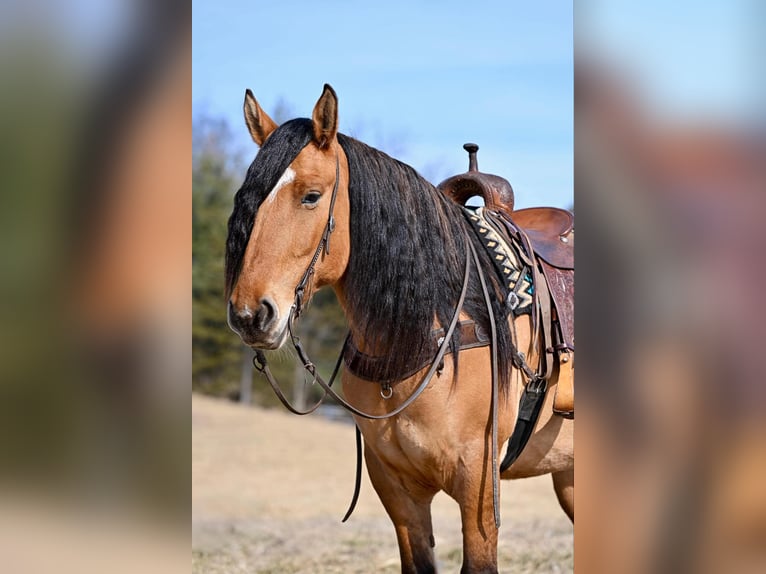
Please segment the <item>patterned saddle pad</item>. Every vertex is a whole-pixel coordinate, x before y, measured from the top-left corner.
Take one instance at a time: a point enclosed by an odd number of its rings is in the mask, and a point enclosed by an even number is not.
[[[508,310],[516,316],[531,313],[534,293],[534,286],[530,268],[521,255],[520,247],[504,233],[500,232],[492,222],[487,218],[483,207],[463,207],[465,215],[491,256],[495,269],[502,284],[507,288],[508,292],[506,303]]]

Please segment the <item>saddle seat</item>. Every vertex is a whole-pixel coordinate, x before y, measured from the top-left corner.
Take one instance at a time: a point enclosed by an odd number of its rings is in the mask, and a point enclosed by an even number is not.
[[[574,217],[570,211],[551,207],[535,207],[514,211],[514,194],[510,183],[502,177],[479,172],[476,159],[477,145],[468,143],[463,146],[469,154],[469,171],[447,179],[437,186],[441,192],[462,206],[472,197],[478,196],[484,200],[485,209],[497,213],[508,237],[516,237],[525,244],[543,277],[540,281],[546,285],[538,285],[537,291],[549,293],[552,306],[550,324],[543,326],[554,334],[555,345],[546,351],[555,354],[559,373],[573,368],[569,357],[574,350]],[[573,386],[558,385],[554,404],[554,412],[569,417],[573,417],[574,407]]]
[[[574,269],[574,218],[571,212],[562,209],[551,207],[535,207],[514,211],[509,214],[511,220],[526,233],[536,254],[555,267],[566,269]]]

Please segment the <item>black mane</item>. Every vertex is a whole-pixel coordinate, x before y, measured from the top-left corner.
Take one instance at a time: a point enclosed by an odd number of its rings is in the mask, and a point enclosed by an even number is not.
[[[446,328],[451,319],[462,287],[467,235],[474,242],[485,269],[493,269],[487,255],[469,227],[460,207],[447,198],[409,166],[352,138],[339,134],[338,139],[348,159],[350,175],[349,182],[351,250],[344,285],[346,308],[357,331],[352,335],[377,349],[384,349],[389,361],[387,368],[395,372],[405,372],[415,356],[424,352],[435,320]],[[311,120],[301,119],[285,123],[270,136],[248,171],[245,182],[235,198],[234,211],[229,221],[226,263],[227,291],[233,288],[258,206],[286,168],[311,138]],[[472,270],[464,311],[489,333],[489,319],[476,271]],[[507,388],[510,372],[511,333],[507,321],[498,321],[498,351],[501,387]],[[491,288],[496,317],[507,316]],[[484,273],[489,281],[494,282],[494,272]],[[459,344],[457,329],[452,345]],[[456,368],[458,353],[453,353]]]

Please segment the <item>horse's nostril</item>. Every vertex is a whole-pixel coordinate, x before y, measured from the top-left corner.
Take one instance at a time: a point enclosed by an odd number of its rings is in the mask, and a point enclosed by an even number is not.
[[[230,300],[227,307],[227,317],[229,325],[236,331],[240,332],[242,328],[251,325],[255,316],[255,315],[251,309],[246,305],[241,309],[240,309]]]
[[[264,327],[268,325],[275,319],[277,314],[277,310],[276,306],[272,300],[268,298],[264,298],[261,302],[261,308],[259,311],[259,315],[261,314],[260,311],[263,311],[263,317],[262,324]]]
[[[241,308],[229,300],[227,311],[229,324],[232,329],[244,337],[249,337],[258,336],[269,331],[278,317],[278,309],[275,303],[270,298],[264,298],[256,305],[254,309],[246,304]]]

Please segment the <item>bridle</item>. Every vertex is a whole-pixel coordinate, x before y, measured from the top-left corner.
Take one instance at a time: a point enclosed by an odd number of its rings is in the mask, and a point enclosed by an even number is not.
[[[316,265],[322,253],[329,254],[330,237],[335,228],[334,209],[338,192],[340,171],[339,158],[336,151],[335,181],[331,195],[327,223],[309,264],[295,288],[294,300],[289,313],[287,326],[291,342],[304,368],[321,387],[324,394],[313,406],[306,410],[300,410],[293,406],[284,394],[269,368],[266,357],[262,350],[256,349],[252,365],[265,376],[277,397],[290,412],[299,415],[306,415],[315,411],[324,401],[328,395],[344,408],[353,414],[369,420],[384,420],[400,414],[420,396],[438,370],[449,347],[463,307],[469,284],[471,261],[472,259],[481,284],[490,322],[490,340],[492,375],[492,423],[491,434],[494,518],[496,526],[500,527],[497,448],[498,432],[497,428],[499,392],[498,386],[497,333],[491,298],[478,256],[469,236],[465,230],[466,255],[462,287],[449,326],[443,336],[431,365],[421,381],[409,397],[393,410],[381,415],[365,412],[352,405],[332,388],[343,360],[344,352],[350,336],[349,332],[329,380],[325,381],[318,372],[316,366],[310,359],[296,333],[294,322],[303,312],[305,292],[315,273]],[[361,469],[362,447],[361,432],[357,424],[356,429],[357,466],[354,491],[350,505],[342,521],[344,522],[349,518],[357,503],[361,485]],[[530,385],[535,382],[539,386],[540,379],[534,374],[526,363],[524,356],[513,348],[513,363],[530,377]],[[511,462],[511,448],[500,466],[500,472],[506,470]],[[385,399],[391,398],[392,388],[381,386],[381,396]]]
[[[327,221],[320,240],[310,261],[310,262],[294,290],[294,300],[288,316],[287,327],[291,342],[303,366],[314,378],[314,382],[318,382],[321,378],[317,372],[316,367],[310,359],[294,329],[294,322],[302,314],[306,289],[314,275],[316,265],[323,250],[326,256],[330,253],[329,244],[331,235],[335,229],[334,209],[338,192],[340,171],[338,155],[336,151],[335,181],[331,195]],[[295,408],[284,395],[278,383],[270,371],[266,357],[262,350],[256,348],[253,364],[256,369],[265,375],[276,395],[286,408],[291,412],[298,415],[306,415],[315,411],[323,402],[327,395],[326,391],[319,401],[309,409],[304,411]],[[331,376],[328,386],[331,386],[339,371],[340,363],[339,359]]]
[[[336,151],[335,181],[331,195],[327,222],[323,231],[322,236],[318,244],[310,263],[296,287],[294,301],[291,311],[290,319],[297,319],[302,312],[305,289],[315,272],[315,267],[321,253],[324,251],[326,256],[330,254],[329,243],[330,237],[335,228],[334,209],[338,192],[340,171],[338,155]]]

